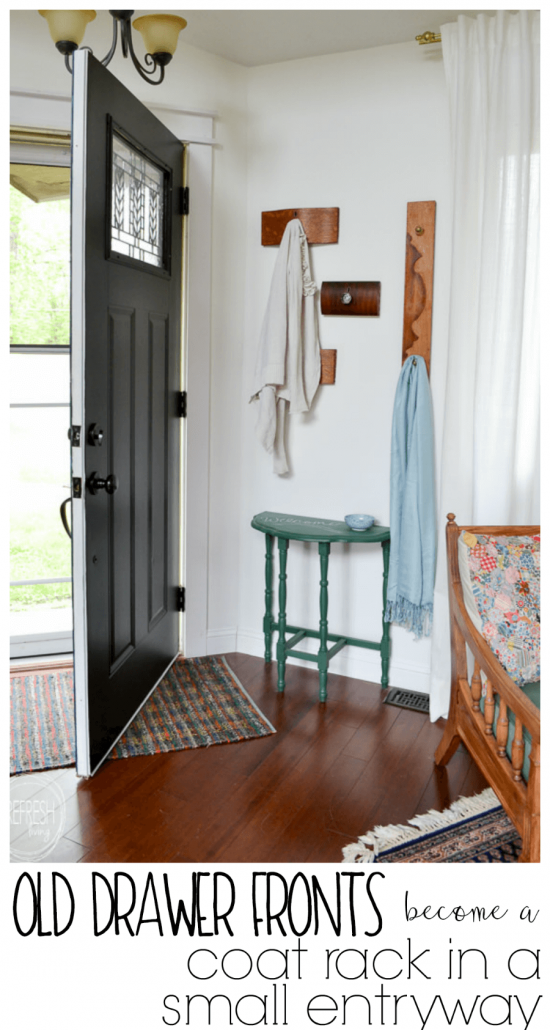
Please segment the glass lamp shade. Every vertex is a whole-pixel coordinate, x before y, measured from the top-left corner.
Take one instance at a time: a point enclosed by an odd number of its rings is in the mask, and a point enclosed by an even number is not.
[[[177,46],[179,32],[185,28],[187,24],[186,20],[176,15],[160,14],[142,16],[131,23],[142,35],[146,52],[152,55],[163,53],[173,55]]]
[[[41,10],[37,12],[46,19],[53,42],[57,45],[61,41],[72,42],[78,47],[82,41],[87,24],[96,18],[96,12],[92,10],[75,11],[65,10]]]

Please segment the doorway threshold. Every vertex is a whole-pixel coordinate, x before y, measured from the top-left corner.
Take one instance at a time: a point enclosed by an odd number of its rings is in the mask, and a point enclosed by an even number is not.
[[[14,658],[10,659],[10,673],[36,672],[38,670],[50,671],[58,669],[63,669],[72,668],[74,663],[72,651],[57,655],[35,656],[31,658]]]
[[[73,650],[72,608],[48,608],[39,606],[27,611],[10,613],[10,659],[39,659],[61,655],[71,654]]]

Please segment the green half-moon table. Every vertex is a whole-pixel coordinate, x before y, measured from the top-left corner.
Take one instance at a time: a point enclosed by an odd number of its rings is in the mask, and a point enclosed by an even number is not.
[[[331,658],[347,645],[381,651],[381,688],[387,688],[390,651],[389,624],[384,621],[386,602],[390,545],[390,528],[376,525],[367,530],[357,531],[351,530],[344,521],[340,521],[269,512],[264,512],[252,518],[251,527],[265,534],[266,544],[265,571],[265,612],[263,624],[265,643],[265,661],[270,663],[272,656],[272,633],[278,628],[277,658],[278,666],[278,692],[284,691],[286,657],[291,656],[316,663],[319,670],[319,699],[326,702],[328,667]],[[330,550],[332,543],[365,544],[381,544],[383,553],[382,620],[382,636],[379,642],[328,633],[328,565]],[[286,618],[286,576],[287,554],[290,540],[317,543],[320,559],[320,618],[318,631],[288,624]],[[278,619],[273,618],[273,538],[277,539],[279,555],[279,610]],[[306,637],[319,639],[319,649],[316,655],[295,649],[297,644]]]

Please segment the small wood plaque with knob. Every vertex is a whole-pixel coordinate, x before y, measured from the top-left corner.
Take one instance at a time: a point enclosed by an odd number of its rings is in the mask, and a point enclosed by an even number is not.
[[[323,282],[321,289],[321,313],[327,315],[379,316],[380,311],[380,298],[381,286],[380,282],[371,282],[345,281],[343,282]]]

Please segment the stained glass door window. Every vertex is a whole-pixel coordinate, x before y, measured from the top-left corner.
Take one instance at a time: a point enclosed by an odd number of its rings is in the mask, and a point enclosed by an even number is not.
[[[141,261],[159,268],[164,268],[165,182],[165,171],[151,161],[146,156],[117,133],[112,131],[111,210],[110,247],[112,252]]]

